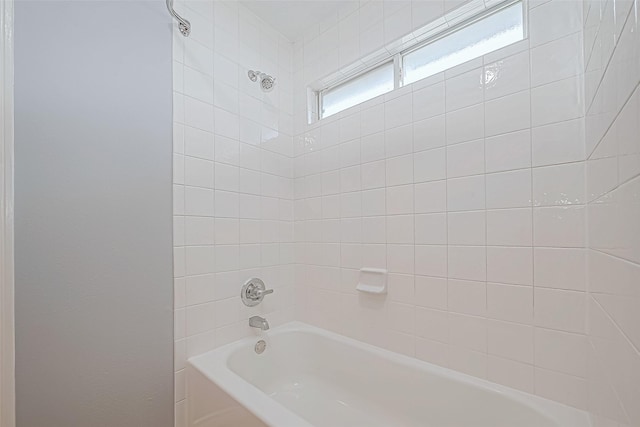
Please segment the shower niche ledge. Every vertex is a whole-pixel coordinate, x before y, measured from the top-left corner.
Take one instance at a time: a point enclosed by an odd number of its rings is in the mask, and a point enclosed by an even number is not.
[[[364,293],[373,294],[387,294],[387,269],[371,268],[361,268],[360,270],[358,283],[356,286],[356,290]]]

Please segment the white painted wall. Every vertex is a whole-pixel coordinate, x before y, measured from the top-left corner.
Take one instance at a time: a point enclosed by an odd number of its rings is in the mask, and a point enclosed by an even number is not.
[[[0,86],[2,95],[0,101],[0,291],[0,426],[5,427],[15,427],[15,333],[14,302],[14,193],[13,188],[14,172],[13,79],[13,0],[0,2]]]
[[[16,335],[17,423],[18,427],[167,427],[173,424],[172,327],[171,162],[171,19],[163,2],[59,1],[18,1],[15,6],[15,143]]]

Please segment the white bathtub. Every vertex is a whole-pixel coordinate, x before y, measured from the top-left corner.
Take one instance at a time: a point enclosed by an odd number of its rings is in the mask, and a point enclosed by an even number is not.
[[[267,350],[259,355],[253,349],[259,337],[248,338],[190,359],[187,369],[187,383],[189,427],[312,427],[535,427],[581,427],[590,426],[586,413],[560,404],[394,353],[298,322],[293,322],[267,332]]]

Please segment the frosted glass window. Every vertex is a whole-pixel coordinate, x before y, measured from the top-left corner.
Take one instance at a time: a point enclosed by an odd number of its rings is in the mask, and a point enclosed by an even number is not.
[[[403,56],[403,84],[409,84],[486,54],[516,42],[524,39],[523,10],[521,1],[469,24],[435,41],[408,53]]]
[[[457,16],[461,23],[443,32],[437,28],[431,30],[430,39],[410,47],[403,45],[386,46],[388,58],[384,64],[373,69],[365,71],[335,86],[316,92],[315,105],[319,107],[310,121],[327,117],[400,87],[441,72],[519,41],[525,39],[524,7],[522,1],[507,0],[495,8],[490,9],[480,0],[473,0],[472,3],[484,4],[485,8],[480,14],[475,7]]]
[[[322,92],[321,97],[321,118],[325,118],[358,104],[393,90],[394,88],[394,67],[393,62],[389,62],[335,87]]]

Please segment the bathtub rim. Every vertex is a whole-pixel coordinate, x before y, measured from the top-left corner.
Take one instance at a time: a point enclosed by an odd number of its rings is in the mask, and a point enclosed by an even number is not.
[[[197,356],[190,357],[187,361],[188,365],[194,368],[230,396],[240,405],[270,427],[314,427],[313,425],[286,407],[270,397],[254,385],[231,370],[227,363],[229,358],[237,349],[252,347],[257,339],[295,332],[300,332],[323,337],[370,353],[381,358],[413,369],[417,369],[448,378],[461,383],[493,391],[542,413],[562,427],[592,427],[589,415],[586,411],[490,381],[398,353],[298,321],[291,321],[268,331],[266,334],[258,334],[238,340]]]

